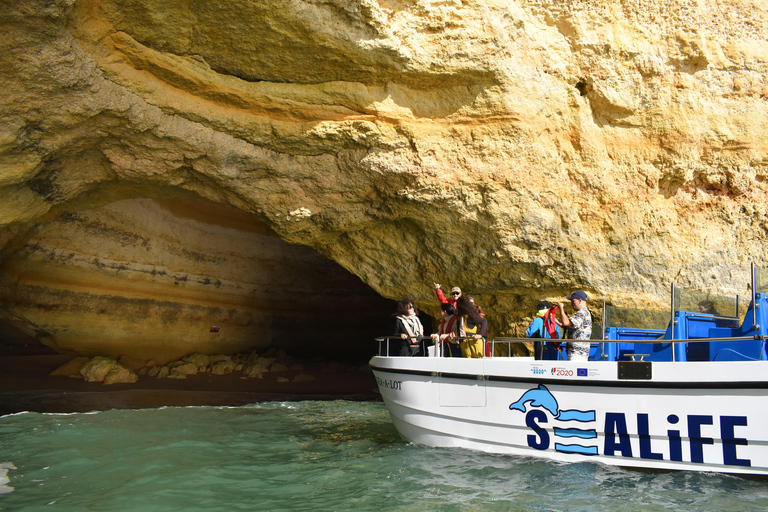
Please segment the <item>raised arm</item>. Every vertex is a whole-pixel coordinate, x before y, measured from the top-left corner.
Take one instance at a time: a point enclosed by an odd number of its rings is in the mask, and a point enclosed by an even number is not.
[[[435,287],[435,291],[438,299],[442,304],[448,303],[448,299],[445,297],[443,292],[441,289],[441,285],[437,283],[433,283]]]

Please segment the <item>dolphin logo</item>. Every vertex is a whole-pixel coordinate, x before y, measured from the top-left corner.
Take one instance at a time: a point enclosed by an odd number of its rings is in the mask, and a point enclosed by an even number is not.
[[[559,408],[557,401],[548,389],[543,384],[539,384],[538,388],[526,391],[520,399],[509,406],[509,410],[518,410],[522,412],[526,412],[526,404],[530,402],[531,407],[542,407],[551,413],[553,417],[557,417]]]

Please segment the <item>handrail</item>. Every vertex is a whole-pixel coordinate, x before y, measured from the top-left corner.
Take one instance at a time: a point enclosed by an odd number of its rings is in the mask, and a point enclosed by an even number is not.
[[[671,339],[634,340],[611,340],[589,339],[590,343],[625,343],[629,342],[642,343],[660,343],[658,344],[673,342],[698,342],[721,341],[762,341],[766,340],[766,336],[756,334],[751,336],[731,337],[705,338],[692,338],[671,340]],[[575,340],[561,339],[520,338],[510,338],[500,337],[498,338],[493,338],[491,342],[517,342],[542,341],[553,341],[566,342]],[[577,340],[580,341],[588,341],[586,340]]]
[[[717,319],[734,320],[739,321],[738,317],[734,317],[725,315],[721,315],[705,314],[690,312],[684,312],[688,318],[696,318]]]
[[[384,336],[380,336],[373,339],[376,341],[382,341],[386,339],[404,339],[399,335],[388,335]],[[431,336],[427,335],[415,335],[411,336],[406,336],[405,340],[406,339],[415,338],[420,340],[425,339],[431,339]]]
[[[758,334],[750,336],[728,337],[700,338],[692,338],[671,340],[671,339],[633,340],[616,340],[602,339],[578,340],[579,341],[588,341],[591,343],[624,343],[628,342],[649,343],[690,342],[729,341],[765,341],[768,337]],[[495,337],[490,340],[491,343],[499,342],[510,343],[508,342],[523,343],[535,341],[554,342],[561,342],[563,343],[575,340],[563,339],[535,338]],[[374,338],[374,341],[382,341],[390,339],[402,340],[401,336],[382,336]],[[415,338],[421,340],[432,340],[431,336],[427,335],[414,335],[405,339]],[[449,338],[452,340],[474,340],[479,338],[471,337],[460,337]]]
[[[420,343],[426,339],[431,339],[431,336],[420,335],[408,336],[404,339],[399,335],[388,335],[374,338],[374,341],[378,342],[378,354],[382,356],[381,344],[386,341],[386,354],[382,354],[387,357],[390,357],[390,345],[389,340],[395,340],[404,341],[414,339],[418,340]]]
[[[405,340],[410,339],[426,340],[433,339],[431,335],[418,335],[408,336],[404,339],[399,335],[388,335],[386,336],[381,336],[374,338],[374,341],[383,341],[389,339]],[[448,339],[455,340],[467,340],[480,339],[473,336],[467,336],[463,337],[459,336],[457,336]]]
[[[687,342],[692,343],[709,343],[727,341],[759,341],[766,342],[768,337],[763,335],[756,334],[751,336],[729,337],[699,338],[677,339],[679,340],[665,339],[633,340],[613,340],[603,339],[589,340],[590,343],[599,344],[608,343],[612,344],[629,342],[649,344],[659,344],[670,343],[674,346],[675,344]],[[506,343],[509,348],[511,343],[525,343],[533,341],[544,341],[565,343],[570,340],[562,339],[556,339],[501,337],[497,337],[490,340],[491,350],[490,358],[494,357],[494,349],[496,343]],[[390,340],[402,340],[401,336],[393,336],[381,336],[373,339],[379,343],[378,355],[379,354],[390,358],[388,342],[386,353],[382,355],[381,343]],[[445,341],[458,343],[463,340],[475,340],[479,338],[471,337],[462,337],[458,336]],[[417,338],[419,341],[430,340],[434,340],[430,335],[416,335],[405,339]],[[436,357],[443,357],[441,349],[437,351]]]
[[[569,340],[563,339],[539,338],[527,338],[505,337],[496,337],[492,338],[491,342],[499,341],[500,342],[508,342],[512,341],[517,342],[524,342],[545,341],[543,342],[552,341],[560,341],[564,342]]]
[[[667,331],[664,329],[647,329],[627,327],[610,327],[610,329],[615,329],[623,333],[635,333],[639,334],[648,333],[664,333]],[[602,339],[606,341],[611,341],[604,338]]]
[[[390,343],[387,341],[394,340],[403,341],[415,339],[421,342],[428,340],[432,341],[434,338],[430,335],[421,335],[407,336],[404,340],[401,335],[388,335],[384,336],[380,336],[373,339],[378,343],[378,354],[382,356],[381,344],[386,341],[386,354],[383,356],[390,357],[389,351],[390,347]],[[455,342],[457,345],[460,341],[469,340],[478,340],[473,336],[455,336],[452,338],[447,338],[446,340],[438,340],[438,343],[446,341],[450,343]],[[442,357],[440,350],[438,353],[438,357]],[[481,339],[486,340],[483,336]],[[422,347],[426,347],[426,345],[422,345]]]

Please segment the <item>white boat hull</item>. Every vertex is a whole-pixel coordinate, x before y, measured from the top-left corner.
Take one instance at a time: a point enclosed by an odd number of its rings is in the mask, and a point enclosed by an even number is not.
[[[640,366],[635,363],[538,361],[528,358],[500,358],[474,359],[431,357],[373,357],[370,364],[395,427],[406,440],[434,447],[459,447],[497,453],[536,457],[565,462],[591,461],[618,466],[768,475],[768,364],[760,361],[726,362],[663,362],[643,363],[652,375],[632,375]]]

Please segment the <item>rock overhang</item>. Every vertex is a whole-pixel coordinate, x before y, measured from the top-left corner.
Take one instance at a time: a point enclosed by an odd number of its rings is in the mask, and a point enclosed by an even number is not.
[[[565,9],[556,3],[463,3],[301,2],[278,4],[60,2],[15,2],[1,20],[12,34],[5,43],[4,118],[9,121],[2,135],[3,254],[11,254],[32,227],[78,209],[81,198],[118,184],[112,200],[158,196],[149,191],[173,189],[234,207],[263,220],[281,239],[309,246],[344,266],[386,298],[415,295],[435,314],[430,282],[437,280],[471,290],[491,316],[492,333],[516,334],[530,304],[584,287],[596,297],[627,303],[651,302],[663,307],[669,282],[736,291],[744,283],[748,261],[763,262],[766,233],[765,96],[766,44],[755,39],[765,27],[765,13],[750,5],[687,8],[668,2],[669,20],[648,6],[608,2]],[[730,22],[719,23],[716,10],[729,8]]]

